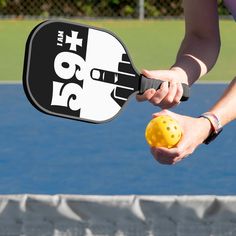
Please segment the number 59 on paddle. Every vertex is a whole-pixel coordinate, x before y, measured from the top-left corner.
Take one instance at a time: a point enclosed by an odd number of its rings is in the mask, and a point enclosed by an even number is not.
[[[123,43],[112,33],[105,30],[85,25],[60,21],[44,21],[33,29],[28,38],[26,45],[23,78],[23,83],[25,92],[30,102],[39,110],[47,114],[89,122],[96,123],[101,123],[109,121],[116,117],[126,102],[130,99],[132,94],[142,93],[150,88],[159,89],[163,81],[147,78],[139,74],[132,63],[128,52]],[[186,84],[182,84],[183,88],[183,94],[182,101],[186,101],[189,97],[189,88]]]

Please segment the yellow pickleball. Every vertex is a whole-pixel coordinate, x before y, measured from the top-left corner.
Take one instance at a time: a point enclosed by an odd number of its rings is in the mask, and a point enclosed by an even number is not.
[[[155,118],[150,121],[146,128],[145,135],[147,141],[150,146],[155,147],[162,147],[171,148],[175,146],[179,141],[182,135],[182,131],[181,127],[178,122],[171,117],[167,115],[162,115]]]

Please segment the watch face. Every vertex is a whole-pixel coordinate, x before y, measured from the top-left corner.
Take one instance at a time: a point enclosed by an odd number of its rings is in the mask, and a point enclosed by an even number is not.
[[[216,131],[218,132],[212,132],[204,142],[205,144],[209,144],[210,143],[214,140],[215,140],[216,137],[222,132],[223,128],[220,128]]]

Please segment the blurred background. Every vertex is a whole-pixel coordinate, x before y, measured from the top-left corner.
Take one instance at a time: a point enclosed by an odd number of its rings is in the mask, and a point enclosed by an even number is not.
[[[181,1],[177,0],[128,0],[79,0],[38,0],[40,1],[32,0],[0,0],[0,13],[2,17],[63,17],[72,17],[95,18],[131,18],[136,19],[170,17],[179,17],[183,15],[183,10],[181,6]],[[221,1],[219,1],[219,13],[224,16],[228,15],[228,13]]]
[[[73,21],[85,23],[104,28],[112,31],[122,39],[128,48],[135,65],[140,70],[143,68],[150,69],[165,68],[169,68],[173,63],[184,33],[184,27],[182,1],[176,0],[133,0],[129,1],[125,0],[53,0],[0,0],[0,60],[6,63],[0,63],[1,81],[21,81],[22,67],[24,55],[24,48],[26,40],[31,30],[40,22],[47,19],[58,18],[68,18]],[[235,28],[234,23],[221,1],[218,1],[218,11],[221,18],[220,25],[221,23],[222,50],[217,65],[203,80],[223,81],[232,79],[234,65],[233,55],[235,55],[234,40],[232,36],[235,32]],[[222,61],[220,57],[228,59]]]

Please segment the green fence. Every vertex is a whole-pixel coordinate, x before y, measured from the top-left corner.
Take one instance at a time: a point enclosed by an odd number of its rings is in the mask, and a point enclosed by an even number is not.
[[[178,17],[183,15],[182,4],[180,0],[99,0],[30,0],[0,0],[0,16],[3,17],[69,17],[78,17],[101,18],[105,17],[114,18],[156,18],[170,16]],[[219,11],[223,16],[228,14],[221,1],[219,1]]]

